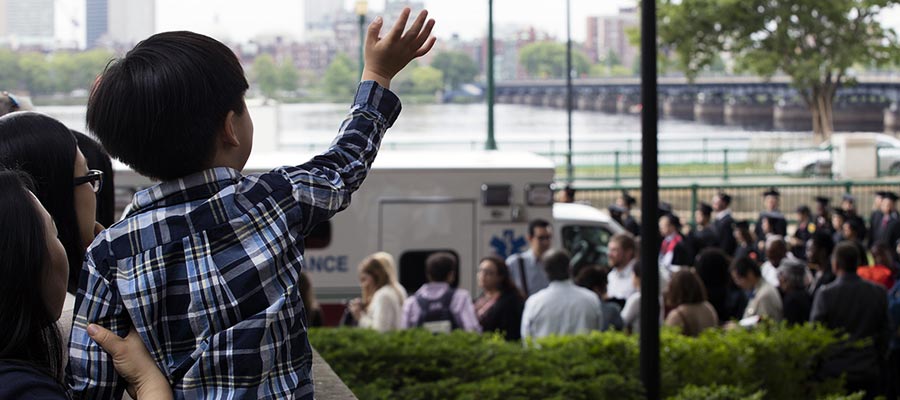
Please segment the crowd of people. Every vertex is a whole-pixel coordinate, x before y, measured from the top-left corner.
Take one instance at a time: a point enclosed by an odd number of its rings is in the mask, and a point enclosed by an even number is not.
[[[241,174],[252,150],[253,124],[244,100],[248,85],[241,64],[230,48],[207,36],[185,31],[154,34],[108,65],[92,86],[87,105],[87,126],[97,140],[75,132],[49,116],[29,111],[26,103],[7,91],[0,94],[0,253],[0,398],[81,399],[121,398],[125,389],[135,399],[204,398],[313,399],[312,354],[307,335],[307,308],[316,309],[310,282],[301,274],[305,234],[349,205],[350,195],[360,187],[376,155],[381,140],[401,112],[399,98],[389,90],[393,77],[409,63],[431,50],[433,22],[424,10],[413,19],[406,8],[391,28],[381,32],[384,22],[379,16],[370,24],[365,41],[365,66],[350,112],[331,148],[311,160],[256,175]],[[376,253],[364,267],[371,280],[363,283],[363,301],[351,307],[361,326],[383,329],[400,327],[404,318],[428,319],[430,302],[422,309],[408,304],[401,309],[384,306],[407,295],[397,284],[384,289],[383,282],[397,282],[388,256]],[[121,220],[114,220],[111,156],[159,184],[136,193]],[[432,274],[436,281],[454,279],[445,272],[448,260],[438,260]],[[466,292],[453,293],[451,307],[473,308]],[[470,328],[479,322],[463,319],[460,326]]]

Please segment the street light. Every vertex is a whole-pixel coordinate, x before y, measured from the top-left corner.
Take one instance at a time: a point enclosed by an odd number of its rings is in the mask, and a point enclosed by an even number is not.
[[[363,73],[364,65],[365,24],[365,23],[368,6],[368,0],[357,0],[355,4],[355,11],[359,19],[359,74],[360,80]]]
[[[488,27],[487,50],[487,69],[486,73],[487,83],[487,101],[488,117],[487,126],[488,134],[485,146],[486,150],[496,150],[497,146],[494,135],[494,46],[493,23],[493,0],[488,0]]]

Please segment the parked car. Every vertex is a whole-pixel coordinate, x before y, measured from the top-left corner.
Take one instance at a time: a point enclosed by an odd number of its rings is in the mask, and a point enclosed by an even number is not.
[[[831,169],[833,144],[831,138],[815,148],[785,152],[775,161],[774,168],[776,173],[784,175],[810,176],[830,174]],[[876,145],[878,153],[879,173],[894,175],[900,174],[900,140],[888,135],[876,134]]]

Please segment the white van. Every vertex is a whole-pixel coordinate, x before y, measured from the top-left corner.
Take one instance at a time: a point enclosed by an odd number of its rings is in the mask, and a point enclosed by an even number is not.
[[[306,238],[305,271],[309,274],[322,307],[325,324],[336,324],[347,300],[359,296],[357,265],[367,256],[378,251],[386,251],[396,258],[400,283],[412,294],[425,281],[424,260],[435,251],[448,251],[456,255],[460,262],[457,285],[474,294],[478,292],[476,279],[477,263],[480,258],[493,254],[503,257],[527,249],[526,235],[528,221],[539,218],[551,222],[554,231],[553,246],[568,248],[581,263],[605,263],[607,243],[611,235],[625,230],[604,212],[583,204],[554,204],[552,184],[556,168],[550,160],[530,153],[497,151],[445,152],[424,151],[410,152],[385,151],[379,154],[364,184],[353,196],[349,207],[318,227]],[[312,155],[282,152],[253,154],[244,170],[245,174],[267,171],[277,166],[298,164],[310,159]],[[116,175],[116,188],[126,194],[152,183],[124,167]]]

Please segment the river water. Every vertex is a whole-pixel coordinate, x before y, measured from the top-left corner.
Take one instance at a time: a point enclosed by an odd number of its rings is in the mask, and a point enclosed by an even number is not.
[[[481,149],[486,136],[487,109],[485,104],[413,104],[404,106],[401,115],[386,137],[385,144],[388,148],[419,149]],[[254,104],[251,100],[250,111],[255,123],[255,141],[274,150],[323,150],[335,135],[349,107],[343,104],[290,104],[268,105]],[[520,105],[498,104],[495,108],[495,137],[499,148],[543,152],[562,152],[566,150],[567,119],[565,110]],[[809,132],[782,132],[747,130],[734,126],[700,124],[692,121],[662,119],[659,125],[660,151],[696,150],[700,147],[742,149],[760,138],[776,138],[782,147],[810,146],[812,138]],[[591,111],[574,111],[572,123],[575,152],[627,150],[638,150],[640,146],[640,119],[634,115],[614,115]],[[85,131],[85,106],[47,106],[38,109],[57,118],[73,129]]]

